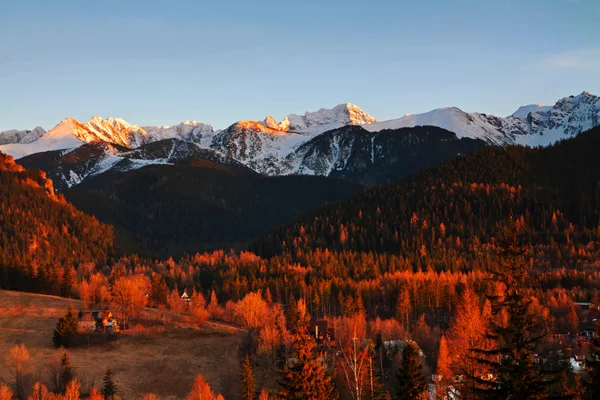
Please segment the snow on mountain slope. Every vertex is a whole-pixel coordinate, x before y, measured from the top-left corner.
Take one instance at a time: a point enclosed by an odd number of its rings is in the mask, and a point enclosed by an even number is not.
[[[466,137],[484,140],[490,144],[501,145],[509,144],[515,141],[513,136],[526,133],[526,123],[521,119],[514,117],[502,118],[476,113],[467,113],[455,107],[450,107],[433,110],[422,114],[408,114],[399,119],[381,122],[362,126],[366,129],[372,132],[376,132],[386,129],[395,129],[419,126],[436,126],[456,133],[458,137]]]
[[[30,143],[36,140],[43,135],[46,131],[42,128],[38,126],[32,130],[11,130],[0,132],[0,145],[9,144],[25,144]]]
[[[401,178],[418,169],[453,159],[462,154],[484,146],[485,142],[468,138],[458,139],[454,133],[433,126],[405,128],[394,130],[385,130],[373,133],[369,132],[362,127],[349,125],[320,135],[303,144],[293,153],[286,157],[284,174],[293,174],[335,176],[360,181],[367,184],[380,184]]]
[[[79,147],[85,142],[78,138],[74,133],[80,123],[72,118],[66,118],[51,130],[47,132],[38,139],[30,143],[25,143],[9,144],[0,146],[1,151],[10,155],[17,159],[31,154],[48,151],[66,149]]]
[[[199,143],[203,141],[211,140],[214,135],[214,131],[212,126],[207,124],[196,122],[198,121],[186,121],[174,126],[164,126],[160,127],[156,126],[146,126],[141,128],[148,133],[143,139],[144,144],[167,139],[180,139]]]
[[[553,107],[551,106],[539,104],[532,104],[530,105],[522,106],[517,109],[512,115],[514,117],[522,118],[522,119],[526,118],[529,113],[540,112],[544,112],[548,111]]]
[[[571,96],[561,99],[548,110],[540,106],[537,111],[525,113],[529,106],[520,109],[513,115],[503,118],[481,113],[467,113],[455,107],[437,109],[421,114],[412,115],[408,114],[401,118],[362,126],[367,130],[375,132],[387,129],[395,129],[404,127],[425,126],[437,126],[456,133],[458,137],[478,138],[495,145],[521,144],[525,145],[548,145],[560,139],[572,137],[583,131],[599,125],[600,121],[600,98],[586,91],[576,96]]]
[[[38,153],[18,159],[18,163],[27,168],[32,168],[44,170],[54,182],[57,190],[63,190],[78,184],[87,179],[111,170],[124,172],[144,167],[149,165],[182,163],[191,158],[195,158],[244,169],[248,169],[238,161],[229,158],[216,150],[200,147],[197,143],[175,139],[166,139],[164,140],[150,143],[135,149],[131,149],[118,145],[100,141],[86,143],[73,150],[58,150]]]
[[[273,175],[278,175],[282,168],[281,161],[296,148],[311,137],[304,135],[270,128],[259,122],[253,121],[241,121],[214,135],[211,147],[240,162],[258,172]]]
[[[120,119],[109,118],[105,120],[100,117],[94,117],[84,124],[72,118],[68,117],[62,121],[52,129],[40,136],[37,140],[27,143],[20,143],[4,145],[0,146],[0,151],[7,153],[17,159],[32,154],[47,151],[76,148],[85,143],[96,142],[106,142],[128,147],[140,145],[146,132],[136,125],[131,125]]]

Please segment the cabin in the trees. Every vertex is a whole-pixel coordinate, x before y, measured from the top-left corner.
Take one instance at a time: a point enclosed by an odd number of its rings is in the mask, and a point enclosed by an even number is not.
[[[89,310],[79,312],[79,320],[78,325],[81,330],[85,332],[96,332],[105,331],[108,333],[114,333],[119,332],[120,328],[117,320],[109,310]]]
[[[309,334],[313,337],[319,342],[334,340],[335,338],[335,331],[333,327],[329,327],[327,320],[316,320],[311,322],[308,328]]]
[[[184,303],[189,305],[191,301],[191,300],[188,294],[186,289],[184,289],[184,291],[181,297],[181,299]]]

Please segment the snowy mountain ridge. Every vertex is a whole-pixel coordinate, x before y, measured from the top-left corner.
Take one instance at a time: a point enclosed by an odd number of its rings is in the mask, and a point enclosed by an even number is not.
[[[269,116],[261,121],[246,120],[237,122],[225,129],[215,131],[211,125],[191,120],[172,126],[138,126],[117,118],[95,117],[84,123],[68,117],[46,133],[41,127],[30,131],[8,131],[0,133],[0,150],[17,158],[48,151],[60,150],[65,154],[87,143],[104,143],[116,146],[117,153],[107,148],[93,151],[104,151],[104,155],[95,155],[97,166],[91,171],[77,172],[70,184],[119,165],[143,166],[147,163],[169,163],[167,155],[155,156],[148,160],[138,159],[131,153],[124,157],[122,152],[135,150],[144,146],[169,140],[176,140],[178,157],[185,158],[185,153],[196,154],[200,148],[210,153],[211,158],[233,160],[257,172],[268,175],[301,174],[327,175],[352,172],[355,176],[360,168],[389,167],[382,159],[387,156],[394,158],[398,153],[386,150],[385,146],[404,149],[416,145],[422,153],[425,146],[443,146],[443,134],[434,133],[439,140],[420,140],[417,136],[432,132],[413,128],[430,126],[442,128],[455,134],[456,139],[467,138],[481,140],[489,145],[548,145],[558,140],[571,137],[600,124],[600,97],[584,92],[578,95],[561,98],[553,106],[535,105],[523,106],[506,118],[476,112],[468,113],[456,107],[446,107],[419,114],[406,114],[401,118],[380,122],[353,104],[344,103],[329,109],[322,109],[302,115],[290,114],[280,122]],[[408,136],[401,139],[379,134],[386,131]],[[70,172],[61,170],[63,180],[68,180]],[[463,148],[468,145],[457,142],[451,148]]]
[[[570,96],[560,99],[552,106],[527,106],[519,108],[513,115],[504,118],[477,112],[467,113],[455,107],[442,108],[419,114],[408,114],[401,118],[362,126],[368,131],[377,132],[386,129],[396,129],[400,128],[431,125],[440,127],[456,133],[459,138],[464,137],[481,139],[493,145],[506,145],[515,144],[535,146],[551,144],[560,139],[572,137],[585,130],[600,125],[600,98],[588,92],[583,92],[576,96]]]

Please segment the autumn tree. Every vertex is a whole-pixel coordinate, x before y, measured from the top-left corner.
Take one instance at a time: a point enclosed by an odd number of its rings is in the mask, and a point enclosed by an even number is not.
[[[106,370],[103,379],[103,388],[102,393],[105,400],[115,400],[117,392],[117,387],[113,379],[112,371],[109,366]]]
[[[160,400],[160,397],[157,395],[153,393],[145,393],[143,399],[144,400]]]
[[[2,383],[0,383],[0,400],[14,400],[13,397],[13,393],[10,388],[6,384]]]
[[[97,272],[92,274],[89,279],[83,279],[79,286],[79,294],[80,298],[84,303],[84,308],[89,308],[90,306],[101,307],[105,307],[110,303],[111,293],[110,295],[108,280],[102,273]]]
[[[78,326],[79,320],[77,316],[73,311],[70,304],[64,317],[59,318],[55,329],[53,335],[53,342],[56,347],[68,347],[71,345],[74,338],[77,334],[78,330]]]
[[[270,399],[269,392],[267,392],[264,388],[260,393],[258,400],[268,400]]]
[[[488,371],[488,366],[477,361],[474,349],[487,349],[489,345],[485,332],[487,321],[491,316],[491,310],[489,305],[481,309],[479,296],[468,286],[461,297],[453,320],[450,325],[449,340],[452,351],[450,355],[453,374],[462,377],[456,382],[457,388],[463,399],[473,399],[477,397],[475,391],[478,385],[476,379]]]
[[[127,327],[130,318],[135,318],[146,305],[147,300],[146,296],[149,290],[149,282],[148,278],[142,275],[132,275],[118,278],[115,282],[112,289],[112,301],[116,308],[122,315],[124,327]]]
[[[302,400],[326,400],[336,398],[333,389],[333,385],[331,379],[327,374],[325,367],[320,360],[313,353],[315,346],[313,339],[306,333],[297,333],[294,344],[297,352],[296,360],[290,360],[291,366],[286,364],[283,368],[279,382],[280,389],[278,395],[281,399]]]
[[[54,393],[50,392],[45,385],[37,381],[33,386],[31,395],[28,398],[28,400],[54,400],[59,396],[55,396]],[[2,397],[0,394],[0,400]]]
[[[6,364],[15,381],[15,385],[16,395],[18,399],[25,399],[26,380],[30,370],[31,361],[29,352],[27,348],[24,344],[16,345],[10,349],[9,353],[6,357]]]
[[[264,325],[266,321],[270,318],[270,314],[269,307],[265,300],[262,299],[260,292],[252,292],[247,294],[244,298],[237,303],[235,309],[235,315],[238,320],[244,327],[256,329]]]
[[[148,298],[148,302],[151,307],[157,307],[160,305],[167,305],[169,292],[167,285],[163,276],[157,273],[153,273],[151,279],[151,285],[150,292]]]
[[[450,395],[452,375],[450,354],[447,341],[445,335],[442,335],[439,346],[436,374],[437,375],[436,388],[436,393],[438,399],[445,400],[452,398]]]
[[[253,372],[251,360],[247,354],[241,367],[241,374],[240,397],[241,400],[254,400],[256,396],[255,397],[256,388],[256,384]]]
[[[73,379],[67,384],[63,398],[65,399],[63,400],[79,400],[80,396],[80,384],[78,380],[77,379]]]
[[[93,387],[91,391],[87,400],[103,400],[104,398],[100,392],[97,387]]]
[[[197,375],[194,382],[192,389],[186,398],[186,400],[224,400],[223,395],[215,395],[209,384],[207,383],[201,375]]]
[[[422,400],[426,399],[426,382],[423,373],[423,369],[418,348],[416,344],[410,341],[406,341],[402,353],[401,365],[397,373],[398,387],[397,398],[401,400]]]
[[[191,297],[190,302],[190,313],[194,316],[195,322],[200,324],[204,323],[208,319],[210,315],[206,308],[206,302],[204,297],[201,292],[198,292],[194,290]]]
[[[489,282],[493,290],[487,294],[492,306],[492,318],[488,320],[487,337],[494,343],[490,349],[475,349],[478,361],[490,367],[494,378],[482,377],[477,380],[481,387],[476,389],[487,398],[523,400],[542,398],[546,396],[549,386],[556,380],[543,373],[535,366],[534,353],[538,345],[548,332],[542,318],[532,313],[532,296],[528,284],[531,265],[526,259],[526,249],[521,233],[512,219],[503,225],[497,239],[499,245],[498,260],[488,266]]]
[[[408,287],[404,287],[401,291],[398,297],[396,305],[396,317],[403,327],[408,330],[409,326],[409,322],[410,314],[412,310],[412,306],[410,292]]]

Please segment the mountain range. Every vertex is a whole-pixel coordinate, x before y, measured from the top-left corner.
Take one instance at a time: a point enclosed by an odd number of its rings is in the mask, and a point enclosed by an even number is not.
[[[47,172],[59,190],[79,184],[84,180],[110,170],[123,171],[132,170],[151,164],[173,164],[193,156],[230,165],[241,164],[259,173],[269,175],[286,175],[299,174],[348,177],[370,184],[381,184],[406,175],[414,170],[432,164],[425,159],[435,163],[448,160],[483,145],[511,145],[545,146],[564,138],[569,138],[600,124],[600,98],[588,92],[562,98],[551,106],[535,105],[521,106],[509,117],[499,117],[482,113],[467,113],[455,107],[443,108],[381,122],[349,102],[330,109],[322,109],[302,115],[290,114],[278,123],[271,115],[260,121],[239,121],[223,130],[216,130],[210,125],[193,121],[185,121],[175,126],[137,126],[117,118],[95,117],[84,123],[68,117],[48,132],[39,127],[29,131],[8,131],[0,133],[0,150],[12,156],[24,165],[41,169]]]

